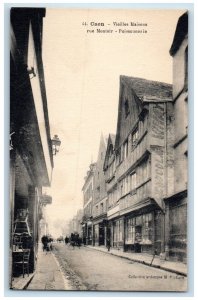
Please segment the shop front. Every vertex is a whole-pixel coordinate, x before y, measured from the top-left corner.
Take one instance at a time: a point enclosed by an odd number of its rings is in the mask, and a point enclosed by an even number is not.
[[[93,232],[92,227],[92,223],[93,222],[89,221],[87,223],[87,238],[86,236],[87,240],[87,245],[92,245],[93,237],[92,230]]]
[[[162,251],[164,241],[163,230],[163,215],[162,211],[158,209],[152,210],[147,209],[143,211],[135,212],[132,214],[125,216],[125,221],[124,230],[125,234],[124,247],[124,251],[126,251],[138,253],[143,252],[141,253],[155,254],[159,255]]]
[[[153,252],[154,234],[154,229],[153,222],[154,224],[153,211],[152,213],[142,214],[143,215],[132,216],[126,217],[125,222],[125,251],[138,252],[144,252],[151,253]]]
[[[107,228],[106,230],[107,225],[106,218],[105,220],[93,222],[96,224],[93,225],[94,241],[93,245],[98,246],[102,246],[106,244],[106,236]]]
[[[112,223],[112,231],[113,242],[112,247],[116,248],[118,249],[123,248],[124,244],[124,219],[122,218],[121,218],[114,220]]]

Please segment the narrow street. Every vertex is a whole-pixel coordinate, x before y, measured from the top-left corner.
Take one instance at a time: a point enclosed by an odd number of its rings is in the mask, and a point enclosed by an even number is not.
[[[73,249],[73,247],[64,245],[63,243],[56,243],[53,252],[56,257],[67,280],[68,279],[73,290],[100,290],[107,291],[112,290],[119,291],[182,291],[186,290],[187,282],[187,278],[179,275],[154,268],[109,254],[110,253],[105,253],[86,247],[77,248]]]

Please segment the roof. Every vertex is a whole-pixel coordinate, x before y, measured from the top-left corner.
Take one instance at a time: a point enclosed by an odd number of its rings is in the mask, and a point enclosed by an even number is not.
[[[122,75],[120,77],[120,82],[125,84],[129,86],[128,87],[133,89],[135,93],[138,97],[143,102],[150,99],[152,100],[156,99],[157,100],[163,100],[172,99],[172,85],[167,83],[156,81],[149,80],[141,78],[135,77],[130,77]]]
[[[188,12],[185,12],[178,20],[178,21],[175,33],[171,47],[169,52],[171,56],[174,56],[180,47],[183,41],[187,35],[188,33]]]
[[[115,145],[115,139],[116,135],[114,134],[109,134],[110,137],[112,142],[113,146]]]

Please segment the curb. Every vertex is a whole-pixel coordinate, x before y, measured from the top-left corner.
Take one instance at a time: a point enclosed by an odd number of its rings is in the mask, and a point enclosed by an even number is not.
[[[23,290],[27,289],[28,286],[32,280],[36,272],[34,272],[28,282],[24,285]]]
[[[24,283],[20,285],[20,282],[17,287],[17,285],[15,286],[13,286],[9,289],[14,290],[23,290],[27,289],[28,286],[32,280],[36,272],[34,271],[28,278],[28,280]]]
[[[142,260],[140,260],[132,258],[127,257],[113,253],[109,252],[106,252],[99,249],[97,249],[93,247],[88,247],[90,248],[97,251],[102,252],[113,255],[119,257],[132,261],[140,263],[148,266],[154,268],[161,269],[172,273],[176,273],[175,274],[187,277],[187,274],[181,271],[175,270],[165,267],[158,265],[152,264],[152,265],[149,263]]]
[[[72,290],[72,287],[69,280],[67,279],[66,278],[62,270],[61,266],[54,253],[52,251],[51,255],[52,254],[57,266],[58,266],[58,268],[60,272],[62,280],[64,284],[65,290]]]

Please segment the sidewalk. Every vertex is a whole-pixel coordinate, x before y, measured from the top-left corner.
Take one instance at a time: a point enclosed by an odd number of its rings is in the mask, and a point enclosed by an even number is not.
[[[17,279],[14,280],[12,287],[12,289],[23,290],[21,289],[32,290],[68,290],[72,290],[72,288],[69,283],[67,279],[66,279],[56,258],[53,253],[54,252],[43,252],[41,245],[39,245],[37,263],[35,272],[29,275],[29,278],[25,273],[25,277],[23,279],[21,276]]]
[[[54,290],[52,291],[59,290],[72,290],[72,288],[69,283],[69,282],[65,277],[57,260],[53,252],[43,252],[43,251],[40,246],[38,252],[38,258],[36,270],[35,274],[32,280],[29,285],[28,284],[27,290]]]
[[[104,246],[87,246],[87,247],[113,255],[128,259],[137,262],[150,266],[152,262],[152,267],[158,268],[175,273],[179,275],[187,276],[187,265],[181,262],[177,262],[161,260],[159,256],[155,256],[154,260],[152,261],[153,258],[153,256],[149,254],[143,253],[137,253],[123,252],[122,250],[114,249],[111,248],[109,252],[108,252],[106,247]]]

